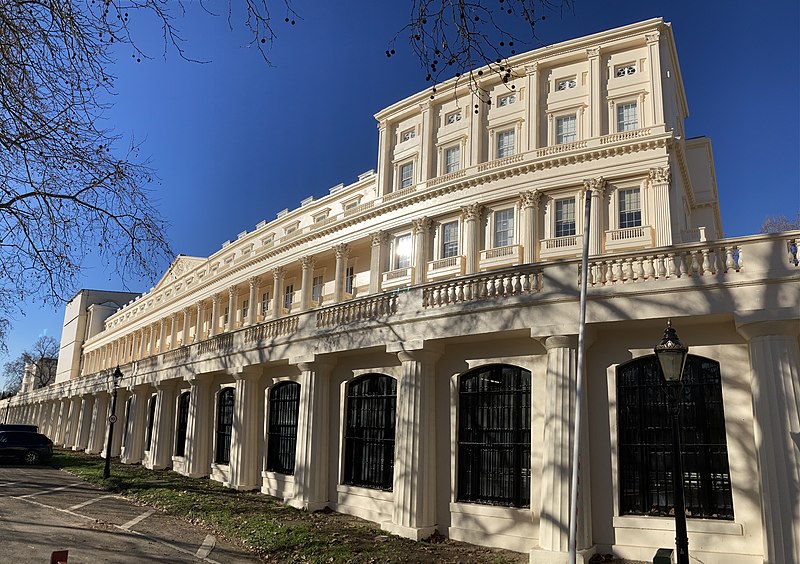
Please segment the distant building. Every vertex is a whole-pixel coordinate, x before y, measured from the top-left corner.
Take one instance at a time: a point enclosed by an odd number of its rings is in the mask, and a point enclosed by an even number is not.
[[[566,562],[575,398],[581,245],[589,238],[585,430],[581,459],[579,545],[583,559],[597,550],[644,561],[674,542],[670,425],[652,353],[669,317],[691,350],[686,370],[683,451],[691,555],[706,564],[800,563],[800,454],[794,437],[800,429],[800,304],[797,232],[723,239],[710,140],[685,138],[684,123],[688,111],[671,28],[659,18],[519,54],[508,84],[489,71],[481,79],[493,103],[478,103],[463,82],[441,84],[434,99],[422,91],[378,113],[378,168],[243,233],[208,258],[179,256],[152,290],[136,297],[81,293],[67,308],[57,384],[3,402],[13,421],[36,421],[60,444],[98,454],[104,449],[111,373],[118,364],[123,374],[112,453],[123,461],[216,480],[236,489],[257,490],[309,511],[326,507],[373,521],[388,531],[418,540],[438,531],[449,538],[529,552],[532,562]],[[591,201],[590,223],[584,223],[585,200]]]
[[[26,393],[42,387],[43,382],[49,383],[55,381],[56,369],[58,358],[45,358],[35,362],[26,362],[24,366],[24,373],[20,389],[18,393]]]

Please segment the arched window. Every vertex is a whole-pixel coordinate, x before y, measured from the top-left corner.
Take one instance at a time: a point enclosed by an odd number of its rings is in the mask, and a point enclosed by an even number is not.
[[[344,484],[387,490],[392,490],[394,462],[396,403],[396,380],[389,376],[378,374],[369,374],[356,379],[348,386],[346,416]]]
[[[459,391],[458,479],[457,500],[460,501],[525,508],[530,506],[531,454],[531,374],[528,370],[508,365],[489,365],[466,373],[461,377]]]
[[[188,419],[190,399],[190,392],[186,391],[180,395],[178,402],[176,429],[175,456],[185,456],[185,447],[188,424]]]
[[[268,441],[267,470],[289,475],[294,474],[300,392],[300,384],[293,382],[283,382],[272,388],[269,394],[269,416]]]
[[[231,439],[233,423],[234,407],[234,389],[230,387],[226,387],[220,391],[218,397],[215,463],[222,464],[229,464],[230,460]]]
[[[667,397],[661,387],[659,365],[655,354],[636,359],[617,368],[618,436],[620,497],[621,514],[672,515],[674,507],[672,481],[672,426]],[[719,364],[713,360],[689,354],[684,371],[680,421],[686,510],[689,517],[733,519],[733,512]]]
[[[145,440],[145,450],[148,451],[151,449],[152,443],[152,438],[156,405],[157,395],[152,395],[148,401],[148,409],[147,430]]]

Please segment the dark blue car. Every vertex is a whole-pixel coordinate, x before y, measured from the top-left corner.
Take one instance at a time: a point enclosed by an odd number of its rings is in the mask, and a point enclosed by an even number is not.
[[[36,464],[44,460],[48,460],[52,457],[53,451],[53,443],[49,438],[42,434],[33,432],[19,431],[0,431],[0,458],[7,459],[15,459],[30,465]]]

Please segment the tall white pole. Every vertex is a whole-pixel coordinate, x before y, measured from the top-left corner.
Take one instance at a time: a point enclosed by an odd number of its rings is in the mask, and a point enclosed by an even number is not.
[[[572,470],[570,498],[569,551],[568,555],[570,564],[575,564],[576,557],[578,510],[578,491],[580,464],[583,391],[583,384],[585,376],[585,330],[587,287],[589,274],[588,269],[588,259],[590,230],[591,190],[586,190],[585,201],[582,257],[580,283],[580,311],[576,379],[576,391],[574,425],[574,445],[572,459]]]

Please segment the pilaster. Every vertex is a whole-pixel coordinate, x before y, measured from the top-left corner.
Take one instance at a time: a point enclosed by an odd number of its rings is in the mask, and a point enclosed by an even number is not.
[[[106,422],[108,416],[109,400],[109,394],[104,391],[95,393],[94,409],[92,415],[92,421],[86,453],[97,454],[104,452],[104,445]]]
[[[523,150],[533,150],[539,148],[539,101],[540,93],[538,63],[535,62],[525,66],[527,81],[527,90],[526,119],[528,126],[528,132],[527,149]],[[532,257],[529,262],[533,262]]]
[[[429,240],[430,231],[432,226],[432,220],[427,217],[424,217],[412,220],[412,232],[414,240],[414,262],[415,268],[414,273],[413,284],[422,284],[425,280],[425,271],[427,267]]]
[[[385,248],[387,239],[387,234],[381,230],[370,235],[371,239],[370,272],[370,278],[369,293],[374,294],[380,291],[381,281],[384,265]]]
[[[671,179],[671,174],[669,166],[657,168],[651,168],[649,172],[649,176],[653,197],[654,223],[657,247],[673,245],[672,227],[670,207],[670,197],[669,190]]]
[[[659,45],[660,34],[659,30],[645,35],[648,49],[648,55],[647,60],[652,89],[651,101],[652,105],[653,125],[660,125],[665,123],[663,107],[663,92]]]
[[[600,56],[601,50],[599,46],[587,49],[586,51],[589,63],[589,77],[590,99],[589,109],[590,113],[590,129],[588,137],[597,137],[601,135],[602,129],[602,114],[604,109],[601,103],[602,75],[600,61]]]
[[[81,396],[81,406],[78,427],[75,441],[72,448],[74,450],[83,450],[87,448],[88,444],[92,418],[94,400],[94,396],[90,394],[85,394]]]
[[[148,469],[163,469],[171,466],[171,459],[173,450],[175,397],[176,382],[172,380],[156,384],[157,395],[151,442],[150,456],[148,462]]]
[[[185,455],[186,461],[184,469],[187,476],[198,477],[208,476],[210,472],[210,440],[212,429],[210,379],[201,377],[195,374],[185,379],[190,383],[190,396]]]
[[[68,413],[66,434],[64,438],[64,448],[72,448],[76,443],[78,430],[78,426],[80,421],[81,404],[81,400],[80,396],[73,396],[70,400],[69,413]]]
[[[474,203],[462,207],[461,217],[464,223],[464,239],[465,247],[464,252],[466,259],[466,274],[473,274],[478,272],[479,264],[479,256],[480,240],[479,242],[480,229],[479,229],[483,213],[483,205],[478,203]]]
[[[121,462],[127,464],[133,464],[141,462],[144,454],[144,439],[147,423],[147,406],[149,398],[151,394],[151,389],[149,385],[141,385],[129,389],[132,395],[129,413],[129,420],[125,423],[126,430],[125,445],[121,457]]]
[[[263,408],[264,394],[260,384],[262,372],[258,367],[253,369],[237,368],[231,372],[235,379],[235,394],[233,426],[231,440],[230,475],[230,487],[240,490],[254,490],[260,487],[259,431],[263,423]]]

